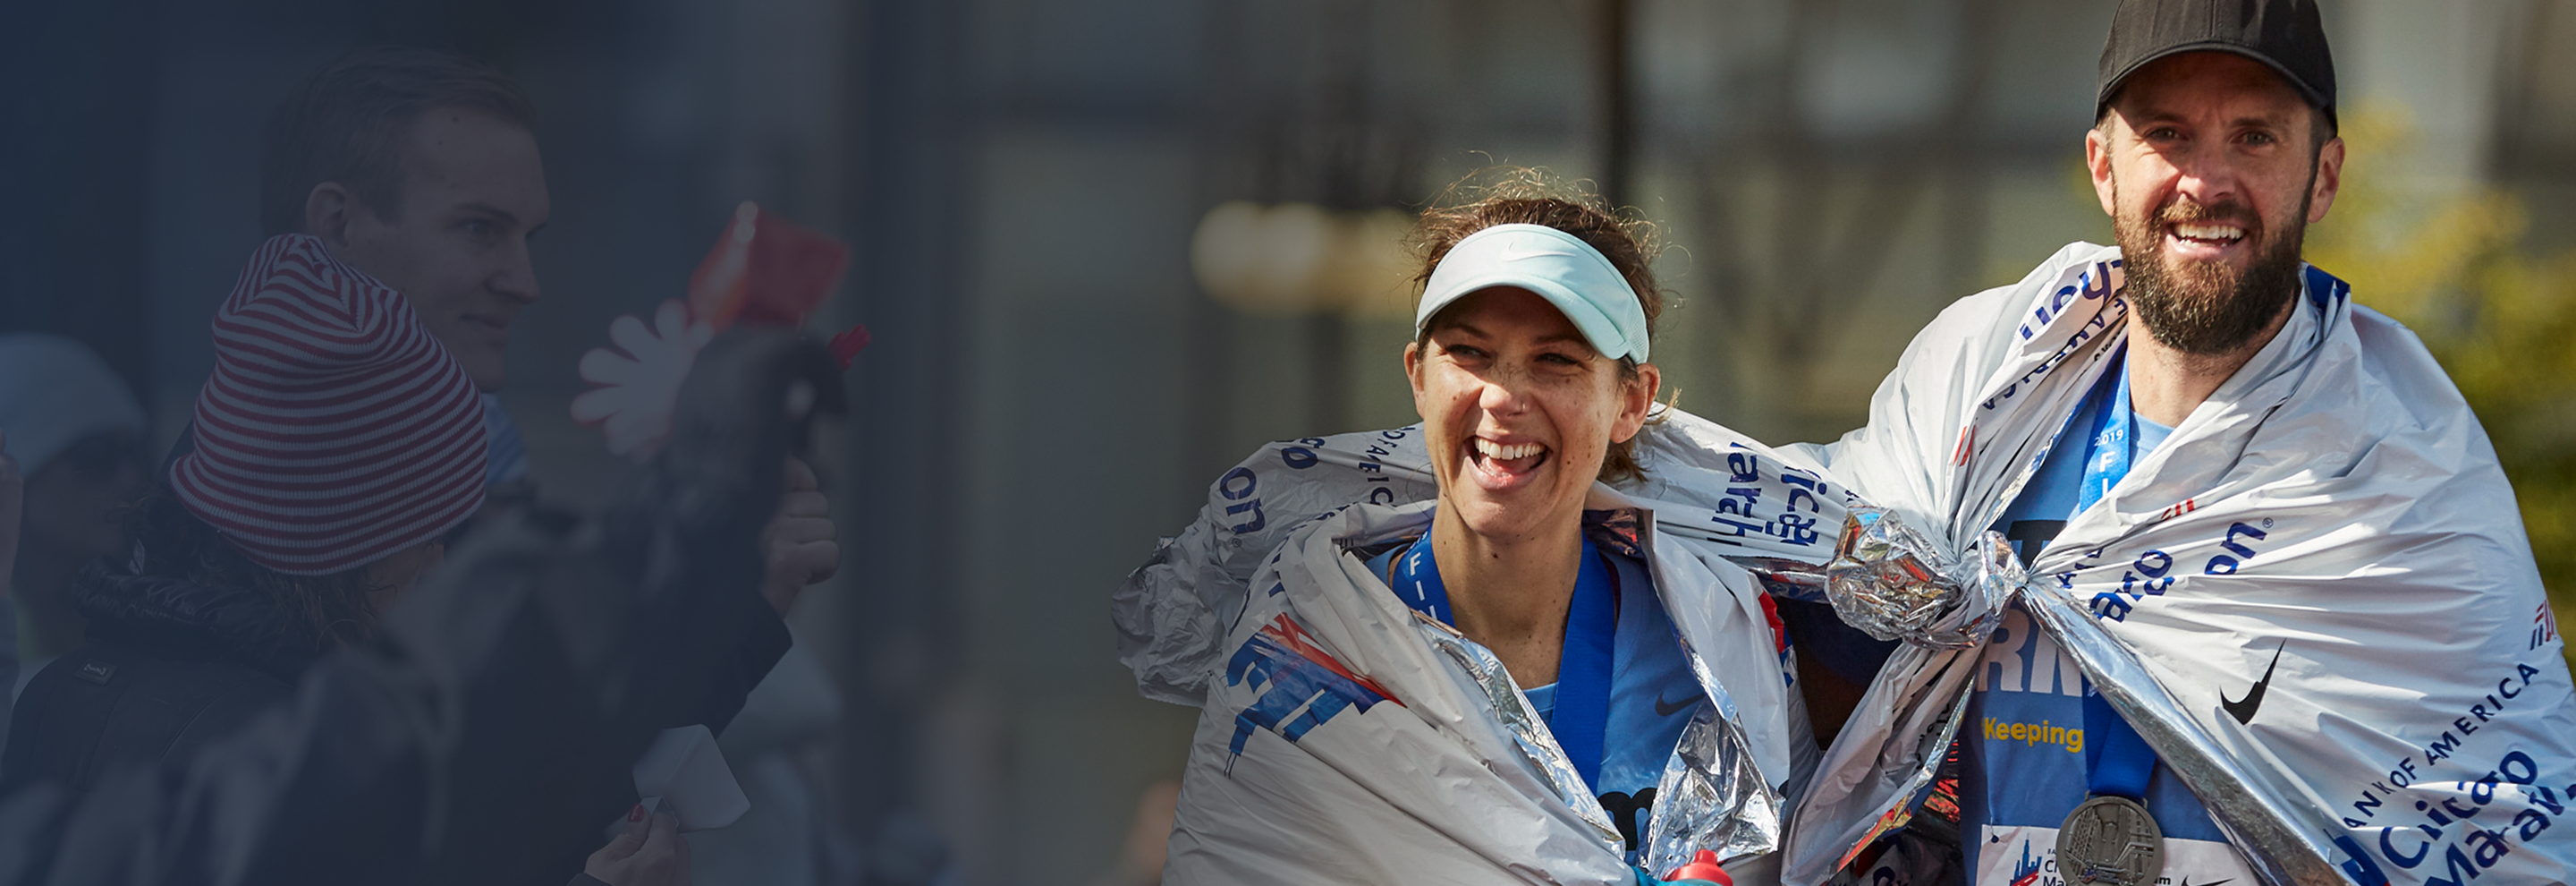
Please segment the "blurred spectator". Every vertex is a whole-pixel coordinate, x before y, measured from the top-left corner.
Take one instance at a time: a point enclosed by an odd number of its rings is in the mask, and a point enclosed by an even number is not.
[[[307,78],[277,109],[269,123],[262,163],[260,219],[265,236],[304,232],[322,239],[334,257],[403,293],[425,329],[447,347],[481,391],[497,391],[506,377],[502,351],[517,313],[539,297],[528,245],[550,215],[550,200],[534,135],[535,108],[520,87],[487,67],[442,52],[386,47],[349,53]]]
[[[530,243],[548,222],[552,206],[535,132],[536,108],[521,87],[490,67],[445,52],[377,46],[343,55],[310,76],[278,106],[268,125],[262,164],[260,220],[266,234],[313,234],[340,261],[396,289],[480,388],[488,452],[486,512],[537,499],[521,434],[495,395],[506,383],[505,351],[516,316],[540,296]],[[783,617],[804,587],[830,577],[839,561],[827,504],[808,469],[791,459],[787,493],[763,536],[763,598]],[[783,624],[772,621],[747,634],[698,721],[727,737],[739,703],[790,646]],[[755,792],[754,827],[780,826],[813,857],[811,820],[788,812],[780,819],[761,812]],[[508,828],[488,816],[464,823],[469,828]],[[494,806],[512,807],[507,797],[492,797]]]
[[[573,883],[650,886],[686,883],[687,847],[674,838],[669,814],[647,823],[628,800],[604,796],[660,724],[701,705],[745,633],[777,619],[751,590],[762,568],[755,541],[779,494],[769,482],[816,407],[841,402],[828,355],[782,336],[719,339],[700,363],[710,380],[682,393],[684,422],[670,451],[631,477],[596,521],[545,509],[513,509],[405,596],[370,643],[344,644],[311,664],[289,704],[269,705],[234,735],[212,741],[190,766],[157,759],[107,767],[90,793],[75,794],[53,781],[0,791],[0,884],[136,882],[337,883],[411,882],[552,883],[572,872],[534,876],[568,837],[596,845],[595,825],[624,811],[624,830]],[[0,457],[0,515],[14,513],[10,464]],[[459,827],[459,819],[499,819],[514,827]],[[69,658],[30,688],[35,703]],[[821,396],[789,404],[788,387],[803,386]],[[488,876],[452,876],[463,865]]]
[[[124,562],[106,558],[83,571],[76,599],[97,636],[32,679],[0,765],[0,794],[43,782],[86,794],[121,765],[161,762],[184,765],[288,702],[306,671],[325,654],[376,637],[382,614],[443,560],[448,537],[482,505],[487,467],[483,404],[465,368],[430,335],[399,293],[337,262],[309,235],[282,235],[265,243],[214,320],[217,367],[197,399],[194,421],[165,478],[132,510],[137,552]],[[623,833],[591,858],[586,875],[617,886],[687,884],[687,855],[666,815],[647,819],[638,805]]]
[[[71,339],[45,333],[0,334],[0,433],[6,433],[8,455],[16,460],[25,478],[24,513],[10,587],[18,623],[16,639],[20,671],[12,692],[53,658],[86,642],[86,621],[72,604],[73,588],[81,569],[95,558],[124,551],[128,540],[114,512],[141,490],[144,474],[140,456],[146,414],[124,382],[90,349]]]
[[[0,786],[53,781],[84,792],[105,769],[129,760],[184,760],[291,695],[304,670],[322,654],[374,635],[379,614],[443,557],[445,536],[481,504],[485,465],[480,403],[463,368],[428,335],[397,293],[337,263],[311,237],[285,236],[265,244],[215,317],[216,368],[196,400],[196,418],[166,478],[132,510],[140,542],[131,558],[100,558],[81,574],[75,598],[93,637],[29,681],[0,768]]]
[[[304,233],[318,237],[337,260],[396,289],[485,394],[483,414],[491,447],[486,479],[495,505],[535,499],[520,431],[492,395],[507,381],[504,353],[517,314],[540,297],[530,244],[551,218],[551,199],[535,134],[536,109],[521,87],[491,68],[451,54],[403,47],[374,47],[346,54],[315,72],[279,105],[269,122],[263,153],[259,216],[266,234]],[[831,576],[839,555],[821,492],[789,496],[763,540],[770,567],[762,593],[783,616],[803,587]],[[762,664],[747,675],[746,688],[788,642],[782,630],[758,637],[744,659]],[[706,725],[721,730],[731,710]]]
[[[259,217],[265,235],[300,233],[321,237],[335,258],[401,292],[427,329],[464,366],[479,391],[491,449],[487,475],[493,504],[519,503],[535,497],[520,433],[495,394],[506,381],[504,351],[516,315],[540,295],[529,245],[550,217],[550,199],[534,134],[536,108],[521,88],[494,70],[453,55],[410,48],[376,47],[345,54],[308,77],[273,111],[263,151]]]
[[[486,394],[498,392],[506,381],[505,350],[516,315],[540,297],[530,244],[551,218],[551,200],[535,135],[535,107],[521,88],[495,70],[453,55],[420,49],[381,46],[347,54],[314,74],[279,106],[269,124],[263,159],[260,218],[266,234],[303,233],[319,237],[337,259],[398,290]],[[792,497],[765,542],[772,566],[763,591],[783,614],[800,589],[835,572],[838,552],[819,494]],[[505,503],[533,498],[523,444],[507,412],[487,396],[485,416],[494,448],[489,479]]]

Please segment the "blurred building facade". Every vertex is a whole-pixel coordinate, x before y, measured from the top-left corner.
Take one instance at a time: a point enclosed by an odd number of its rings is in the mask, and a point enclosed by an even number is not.
[[[1538,165],[1585,180],[1663,225],[1672,247],[1658,268],[1679,299],[1657,351],[1683,406],[1769,439],[1823,439],[1852,426],[1906,338],[1952,298],[2013,279],[2064,241],[2110,237],[2081,180],[2081,141],[2110,0],[1475,0],[1200,0],[402,1],[356,8],[307,0],[105,0],[0,11],[0,116],[16,134],[0,153],[0,327],[56,330],[87,340],[144,393],[162,442],[176,434],[210,360],[205,323],[253,245],[259,127],[288,85],[339,51],[381,41],[454,49],[499,64],[534,92],[556,215],[536,259],[545,294],[515,327],[508,404],[524,426],[547,498],[594,502],[623,469],[563,408],[582,385],[572,367],[612,320],[675,296],[737,201],[751,199],[852,243],[855,262],[828,324],[869,323],[876,340],[854,368],[853,418],[826,433],[818,455],[841,525],[845,566],[793,619],[835,676],[846,705],[838,733],[807,760],[878,882],[916,882],[940,869],[972,884],[1115,870],[1141,792],[1177,774],[1196,712],[1139,700],[1114,656],[1104,599],[1119,578],[1193,515],[1207,481],[1263,440],[1411,423],[1397,358],[1410,329],[1401,309],[1243,311],[1208,297],[1192,275],[1191,238],[1211,209],[1230,200],[1351,212],[1417,207],[1456,177],[1490,164]],[[2576,1],[2326,2],[2348,108],[2394,109],[2420,134],[2402,187],[2434,193],[2495,187],[2526,196],[2533,248],[2576,248]]]

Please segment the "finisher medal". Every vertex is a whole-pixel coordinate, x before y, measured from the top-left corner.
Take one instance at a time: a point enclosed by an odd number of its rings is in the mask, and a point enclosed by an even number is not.
[[[2136,801],[2120,796],[2094,795],[2078,806],[2065,820],[2057,834],[2056,859],[2059,874],[2067,884],[2104,884],[2108,886],[2149,886],[2157,881],[2163,866],[2162,832],[2148,811]]]

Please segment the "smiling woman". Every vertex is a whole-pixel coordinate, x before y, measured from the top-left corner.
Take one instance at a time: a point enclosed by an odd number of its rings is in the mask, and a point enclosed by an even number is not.
[[[1403,354],[1438,495],[1427,534],[1395,544],[1369,558],[1370,569],[1396,596],[1493,652],[1604,808],[1618,804],[1634,859],[1635,815],[1651,815],[1654,788],[1687,719],[1673,716],[1703,699],[1639,551],[1603,531],[1621,512],[1609,507],[1586,510],[1596,481],[1627,479],[1638,473],[1629,447],[1648,419],[1661,374],[1647,359],[1661,296],[1650,273],[1651,227],[1549,184],[1535,172],[1514,171],[1464,205],[1426,212],[1417,242],[1426,256],[1414,341]]]
[[[1462,632],[1493,649],[1523,685],[1552,684],[1580,554],[1580,523],[1585,499],[1594,480],[1615,480],[1637,472],[1627,447],[1646,420],[1661,374],[1646,359],[1653,315],[1660,311],[1641,228],[1577,199],[1512,190],[1425,215],[1425,290],[1417,310],[1416,339],[1403,358],[1441,493],[1429,545],[1453,587],[1449,608]],[[1507,181],[1544,184],[1533,177]]]
[[[1229,560],[1260,556],[1247,604],[1215,603],[1225,638],[1204,685],[1201,725],[1175,819],[1165,883],[1488,881],[1653,882],[1698,855],[1740,879],[1768,883],[1778,828],[1767,811],[1813,761],[1805,712],[1782,690],[1785,659],[1754,582],[1658,531],[1652,504],[1623,492],[1653,485],[1635,449],[1648,424],[1674,412],[1655,403],[1661,373],[1648,358],[1662,297],[1649,270],[1653,229],[1532,170],[1497,170],[1423,214],[1412,242],[1422,257],[1414,339],[1401,353],[1419,427],[1276,445],[1219,480],[1210,505]],[[1666,471],[1709,450],[1667,440],[1653,451]],[[1364,501],[1337,497],[1326,461],[1353,469]],[[1739,476],[1769,454],[1737,449]],[[1329,847],[1332,856],[1307,858],[1300,847]]]
[[[1456,246],[1486,229],[1509,225],[1550,229],[1555,237],[1573,241],[1558,248],[1587,248],[1606,260],[1606,268],[1617,276],[1588,281],[1598,291],[1624,286],[1639,315],[1635,354],[1615,357],[1622,380],[1638,381],[1649,338],[1664,308],[1664,297],[1650,266],[1661,245],[1652,222],[1617,215],[1596,200],[1550,181],[1542,171],[1527,169],[1497,170],[1494,183],[1470,187],[1465,181],[1451,189],[1451,200],[1469,199],[1424,213],[1412,240],[1427,262],[1417,277],[1428,299],[1433,276]],[[1636,479],[1640,474],[1627,438],[1607,447],[1599,478],[1604,481]],[[1431,344],[1427,329],[1417,323],[1417,349]],[[1649,385],[1647,393],[1651,399],[1656,385]],[[1433,313],[1448,305],[1434,305]]]

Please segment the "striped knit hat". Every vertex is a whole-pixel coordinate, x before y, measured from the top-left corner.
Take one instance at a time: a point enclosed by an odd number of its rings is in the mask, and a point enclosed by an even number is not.
[[[271,238],[257,252],[213,320],[216,364],[195,405],[192,450],[173,462],[170,480],[179,500],[255,562],[283,573],[318,576],[357,567],[438,537],[478,509],[484,496],[487,447],[482,404],[466,372],[426,330],[400,293],[333,259],[313,235],[289,234]]]

